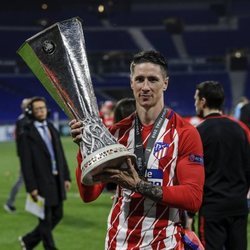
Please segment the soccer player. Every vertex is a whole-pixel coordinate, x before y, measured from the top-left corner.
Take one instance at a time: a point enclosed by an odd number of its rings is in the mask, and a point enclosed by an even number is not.
[[[78,158],[79,165],[76,170],[76,175],[79,191],[84,202],[90,202],[98,198],[107,182],[115,182],[118,186],[117,191],[108,221],[105,249],[176,249],[187,239],[182,235],[183,230],[180,221],[182,210],[197,211],[201,205],[202,199],[204,179],[203,156],[202,144],[197,130],[172,110],[164,106],[164,94],[168,86],[168,75],[167,62],[161,54],[155,51],[145,51],[135,55],[131,63],[131,85],[136,103],[136,112],[121,121],[110,128],[111,133],[116,136],[117,140],[137,156],[137,163],[133,164],[130,158],[127,159],[127,170],[116,168],[108,168],[101,174],[93,178],[102,183],[91,186],[86,186],[81,183],[81,170],[80,165],[84,156],[79,153]],[[72,120],[70,124],[73,141],[77,143],[81,140],[81,130],[84,129],[81,121]],[[203,249],[202,246],[193,249]],[[196,247],[200,244],[196,242]]]

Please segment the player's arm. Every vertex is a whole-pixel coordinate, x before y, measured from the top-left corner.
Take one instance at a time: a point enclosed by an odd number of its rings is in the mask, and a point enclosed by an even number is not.
[[[80,151],[77,156],[78,166],[76,169],[76,177],[78,189],[81,197],[84,202],[90,202],[96,200],[104,189],[104,184],[96,184],[91,186],[87,186],[81,183],[81,173],[82,175],[81,167],[82,157]]]
[[[202,189],[204,176],[204,172],[202,167],[198,165],[190,164],[184,157],[178,164],[177,177],[179,181],[178,185],[170,186],[154,186],[151,182],[140,180],[136,186],[135,191],[138,192],[154,201],[164,203],[169,206],[181,208],[190,211],[196,211],[198,210],[202,200]]]
[[[161,189],[163,189],[163,202],[173,207],[177,207],[185,210],[194,212],[198,211],[202,202],[203,190],[205,176],[203,162],[203,151],[202,144],[199,133],[195,128],[191,128],[191,129],[185,132],[182,137],[182,141],[180,141],[179,150],[179,154],[177,162],[176,170],[177,180],[177,185],[171,186],[165,186]]]
[[[162,202],[163,198],[163,190],[161,186],[156,186],[151,183],[152,182],[145,181],[141,179],[136,185],[136,186],[134,190],[139,193],[147,197],[156,202]]]

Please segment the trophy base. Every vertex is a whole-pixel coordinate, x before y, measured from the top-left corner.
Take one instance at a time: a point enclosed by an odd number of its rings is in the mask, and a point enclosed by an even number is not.
[[[125,146],[121,144],[115,144],[100,149],[89,155],[84,159],[81,165],[82,174],[81,178],[81,182],[85,185],[93,185],[100,182],[97,182],[93,180],[93,176],[98,174],[102,172],[105,167],[110,167],[119,168],[125,161],[128,156],[132,157],[135,161],[136,156],[133,153],[129,152]]]

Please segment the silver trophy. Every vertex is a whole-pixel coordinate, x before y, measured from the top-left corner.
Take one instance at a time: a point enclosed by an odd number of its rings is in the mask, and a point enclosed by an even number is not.
[[[74,118],[82,122],[84,126],[80,148],[83,159],[81,166],[82,174],[82,183],[89,185],[94,185],[93,176],[102,172],[106,166],[117,167],[121,166],[128,156],[135,159],[135,155],[131,152],[123,145],[117,143],[116,139],[112,136],[99,117],[97,101],[94,92],[92,83],[86,54],[84,37],[81,22],[79,18],[74,18],[56,23],[28,39],[24,43],[17,52],[23,59],[50,94],[63,110],[70,119]]]

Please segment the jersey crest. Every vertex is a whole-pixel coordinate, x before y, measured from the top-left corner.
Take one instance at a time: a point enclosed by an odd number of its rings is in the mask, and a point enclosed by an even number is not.
[[[169,149],[169,144],[162,142],[156,142],[154,146],[153,155],[159,160],[167,155],[168,147]]]

